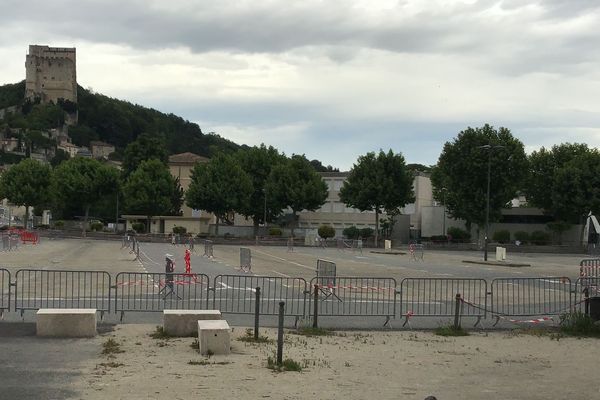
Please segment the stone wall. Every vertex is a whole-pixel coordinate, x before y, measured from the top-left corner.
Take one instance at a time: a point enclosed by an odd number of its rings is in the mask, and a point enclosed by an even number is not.
[[[56,103],[58,99],[64,99],[77,103],[76,56],[76,48],[54,48],[47,46],[30,45],[25,64],[26,70],[26,87],[25,98],[32,99],[39,97],[43,103],[53,102]]]

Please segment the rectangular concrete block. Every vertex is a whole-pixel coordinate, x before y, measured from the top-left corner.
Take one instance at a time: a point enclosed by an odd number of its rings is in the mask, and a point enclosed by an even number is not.
[[[231,330],[226,320],[208,320],[204,321],[198,321],[198,337],[201,354],[208,355],[209,353],[217,355],[226,355],[230,354],[230,338]]]
[[[195,336],[198,332],[198,321],[205,320],[221,320],[222,316],[220,310],[163,310],[163,328],[164,332],[171,336],[185,337],[190,336]]]
[[[97,333],[96,325],[97,321],[96,316],[96,309],[41,309],[37,311],[36,320],[36,326],[37,336],[52,337],[94,337]]]

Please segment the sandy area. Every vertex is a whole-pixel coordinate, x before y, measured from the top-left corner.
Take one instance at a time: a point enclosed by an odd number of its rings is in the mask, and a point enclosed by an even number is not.
[[[91,340],[89,345],[97,347],[98,357],[78,366],[82,377],[72,388],[84,399],[261,399],[265,398],[284,399],[422,399],[431,394],[441,400],[464,399],[600,399],[600,384],[594,371],[597,364],[597,339],[553,338],[503,332],[475,333],[468,337],[450,338],[439,337],[430,332],[341,332],[325,337],[308,337],[286,332],[284,358],[292,358],[305,367],[301,372],[275,372],[267,368],[267,357],[275,354],[276,344],[248,344],[237,339],[246,334],[244,328],[233,328],[232,355],[205,358],[192,348],[193,338],[153,339],[149,335],[156,327],[148,325],[120,325],[113,331]],[[125,352],[110,357],[101,354],[102,344],[113,337]],[[276,339],[276,330],[265,330],[261,333]],[[192,366],[189,361],[205,363]]]

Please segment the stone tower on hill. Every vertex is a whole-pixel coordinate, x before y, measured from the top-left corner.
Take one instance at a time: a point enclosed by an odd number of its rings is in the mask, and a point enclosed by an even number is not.
[[[42,103],[47,103],[52,102],[56,104],[59,99],[68,100],[77,104],[76,54],[76,48],[55,48],[47,46],[33,45],[29,45],[29,53],[26,57],[26,81],[25,98],[30,99],[40,98]]]

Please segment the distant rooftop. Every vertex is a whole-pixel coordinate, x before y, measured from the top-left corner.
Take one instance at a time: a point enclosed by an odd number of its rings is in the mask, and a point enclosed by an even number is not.
[[[204,157],[190,152],[183,152],[185,153],[176,154],[169,156],[169,163],[180,164],[193,164],[197,162],[208,162],[209,158]]]

